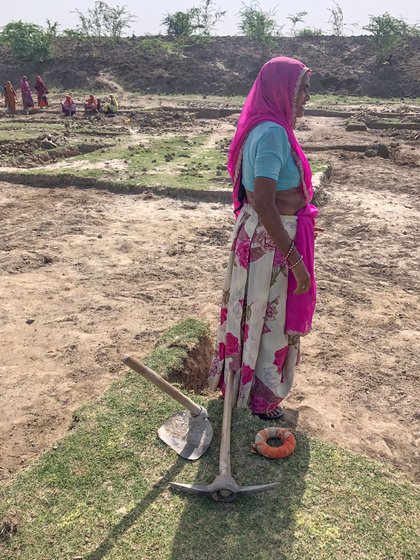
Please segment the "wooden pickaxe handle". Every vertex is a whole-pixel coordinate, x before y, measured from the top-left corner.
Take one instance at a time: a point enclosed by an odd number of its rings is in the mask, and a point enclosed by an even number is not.
[[[155,372],[135,359],[129,356],[125,356],[122,361],[133,370],[141,375],[175,400],[187,409],[194,416],[198,416],[203,410],[203,408],[190,399],[175,387]]]

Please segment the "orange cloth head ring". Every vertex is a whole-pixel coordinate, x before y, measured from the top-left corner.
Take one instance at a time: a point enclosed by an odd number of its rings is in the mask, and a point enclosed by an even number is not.
[[[287,429],[279,427],[269,427],[258,432],[255,439],[255,443],[251,446],[251,451],[272,459],[285,458],[292,454],[296,445],[296,441],[292,432]],[[271,446],[266,442],[271,438],[281,439],[282,445],[275,447]]]

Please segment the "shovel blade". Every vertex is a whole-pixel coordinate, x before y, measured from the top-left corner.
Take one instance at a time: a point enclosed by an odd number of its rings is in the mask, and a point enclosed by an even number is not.
[[[195,460],[201,457],[207,450],[211,442],[213,435],[213,430],[206,411],[203,409],[199,416],[193,416],[187,411],[183,411],[178,413],[173,416],[159,429],[158,434],[161,440],[178,453],[181,457],[191,460]]]

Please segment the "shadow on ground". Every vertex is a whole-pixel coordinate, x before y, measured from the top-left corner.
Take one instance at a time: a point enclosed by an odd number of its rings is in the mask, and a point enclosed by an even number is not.
[[[118,524],[114,526],[106,538],[102,542],[97,549],[85,556],[84,560],[100,560],[106,557],[112,550],[114,546],[118,546],[119,539],[137,523],[141,521],[141,517],[147,510],[159,497],[167,487],[170,481],[180,474],[185,466],[185,460],[179,457],[177,461],[159,481],[153,485],[153,487],[136,506],[128,514],[124,516]]]
[[[287,552],[292,548],[295,536],[295,510],[300,506],[305,487],[305,475],[308,469],[310,453],[308,441],[304,435],[297,433],[297,446],[294,454],[285,460],[270,460],[250,452],[250,446],[258,430],[267,427],[267,423],[250,415],[248,411],[236,410],[233,419],[232,442],[232,475],[240,485],[256,485],[279,481],[283,484],[278,489],[250,497],[238,498],[234,503],[217,503],[208,498],[183,493],[184,509],[174,540],[170,560],[184,560],[209,559],[227,560],[240,558],[265,559],[272,557],[278,560],[287,559]],[[210,484],[218,472],[218,453],[219,449],[222,405],[221,399],[209,402],[209,411],[215,431],[211,452],[202,460],[194,484]],[[281,425],[295,430],[298,420],[298,412],[288,410]],[[183,481],[181,475],[176,482],[193,482]],[[277,425],[273,421],[269,425]]]
[[[266,559],[274,555],[277,560],[285,560],[295,538],[295,511],[299,508],[305,487],[305,475],[308,469],[310,455],[308,442],[304,434],[296,433],[297,445],[293,456],[280,461],[270,460],[250,452],[250,447],[257,431],[269,424],[251,416],[248,411],[236,410],[233,417],[232,446],[232,475],[240,485],[256,485],[282,481],[278,489],[250,497],[238,498],[234,503],[217,503],[208,498],[174,491],[173,500],[177,500],[182,511],[171,548],[164,557],[173,560],[207,560],[227,560],[241,558]],[[120,546],[126,532],[136,525],[140,531],[143,515],[153,503],[158,500],[171,481],[201,484],[209,484],[218,473],[219,450],[223,403],[221,398],[209,401],[208,410],[214,429],[214,438],[208,451],[199,461],[195,475],[188,474],[187,461],[178,457],[176,462],[148,493],[111,531],[98,547],[86,556],[84,560],[100,560],[112,553],[112,548]],[[281,425],[295,430],[298,420],[298,412],[288,410]]]

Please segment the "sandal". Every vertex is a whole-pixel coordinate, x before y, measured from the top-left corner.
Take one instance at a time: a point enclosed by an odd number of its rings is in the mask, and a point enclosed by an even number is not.
[[[256,415],[261,419],[269,421],[271,420],[275,420],[283,417],[285,411],[283,407],[278,406],[278,407],[267,413],[257,414]]]

